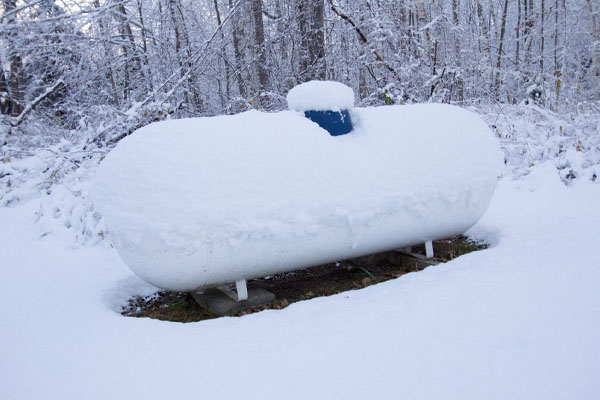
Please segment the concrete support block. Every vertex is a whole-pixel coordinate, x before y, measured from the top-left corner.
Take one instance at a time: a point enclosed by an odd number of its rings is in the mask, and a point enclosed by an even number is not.
[[[431,266],[439,264],[440,262],[434,258],[424,259],[426,258],[419,258],[403,253],[398,253],[400,261],[400,265],[405,266],[417,266],[421,268],[425,268]]]
[[[245,301],[236,301],[221,291],[213,288],[203,292],[191,292],[192,296],[201,307],[210,311],[219,316],[232,315],[242,311],[270,303],[275,299],[275,295],[272,293],[260,288],[248,289],[247,293],[248,297]]]

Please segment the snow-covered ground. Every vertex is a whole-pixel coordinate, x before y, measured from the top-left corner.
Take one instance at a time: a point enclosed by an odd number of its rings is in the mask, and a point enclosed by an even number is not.
[[[460,257],[450,262],[364,289],[298,303],[281,310],[187,324],[124,317],[118,312],[130,296],[148,294],[156,290],[134,276],[102,237],[103,221],[93,211],[87,197],[89,183],[101,155],[79,159],[66,142],[52,146],[54,165],[76,161],[80,166],[59,180],[66,167],[46,170],[50,154],[8,161],[2,164],[6,179],[21,177],[21,184],[3,189],[0,213],[0,399],[108,399],[163,398],[196,399],[204,397],[239,398],[315,398],[500,399],[597,399],[600,391],[600,187],[592,178],[598,162],[598,117],[573,122],[538,140],[534,138],[557,118],[526,109],[540,118],[538,126],[516,119],[517,109],[497,124],[509,162],[487,213],[468,234],[491,243],[491,248]],[[578,177],[566,177],[571,169]]]
[[[4,399],[87,399],[164,398],[195,399],[203,397],[248,398],[568,399],[595,399],[600,391],[600,254],[597,247],[600,234],[600,185],[584,182],[568,189],[559,179],[554,167],[544,163],[523,180],[502,180],[487,214],[470,234],[489,240],[492,247],[416,273],[361,290],[297,303],[281,310],[187,324],[122,317],[118,310],[129,296],[154,290],[131,274],[112,249],[100,246],[72,247],[69,242],[53,235],[39,240],[33,222],[39,205],[37,200],[13,209],[0,209],[0,241],[2,248],[0,291],[0,397]]]

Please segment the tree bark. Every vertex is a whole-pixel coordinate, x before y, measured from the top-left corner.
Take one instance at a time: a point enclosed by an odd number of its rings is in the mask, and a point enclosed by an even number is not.
[[[488,22],[487,22],[483,13],[483,8],[479,0],[477,0],[476,6],[478,18],[481,30],[483,37],[484,44],[483,49],[484,54],[487,56],[488,60],[491,60],[491,55],[490,36]]]
[[[500,69],[502,65],[502,56],[504,41],[506,24],[508,4],[508,0],[504,0],[504,7],[502,16],[500,36],[497,58],[496,71],[495,88],[496,96],[497,98],[499,94],[500,82]]]
[[[10,99],[8,95],[8,89],[7,82],[4,70],[2,61],[0,58],[0,113],[4,115],[11,113],[11,108]]]
[[[221,101],[221,107],[225,108],[226,103],[225,98],[229,101],[230,95],[230,70],[229,63],[225,60],[224,64],[225,78],[225,95],[223,94],[223,90],[220,78],[218,81],[219,90],[219,94]],[[222,28],[220,32],[221,42],[221,51],[223,59],[226,59],[226,46],[225,38]],[[222,23],[219,9],[217,0],[213,1],[217,22],[218,26],[221,26]],[[219,71],[221,64],[221,58],[218,61],[219,67]]]
[[[256,65],[258,74],[259,92],[263,92],[268,90],[268,74],[266,68],[266,55],[263,20],[262,5],[262,0],[252,0],[251,4],[254,23],[254,42],[257,55],[257,61]]]
[[[459,35],[455,33],[454,38],[454,42],[456,58],[456,65],[459,70],[458,76],[455,80],[457,90],[457,94],[458,100],[462,103],[464,100],[464,82],[462,78],[462,65],[460,44],[460,40]],[[456,32],[459,30],[459,7],[458,0],[452,0],[452,11],[453,23],[455,31]],[[455,70],[455,76],[458,74]]]
[[[18,49],[17,34],[15,29],[16,23],[16,14],[10,12],[16,10],[16,0],[2,0],[5,14],[8,14],[7,23],[10,27],[7,34],[7,38],[9,65],[9,71],[8,84],[10,103],[10,114],[15,117],[19,115],[23,110],[25,97],[25,83],[22,57]]]
[[[593,0],[587,0],[590,21],[589,25],[592,59],[592,83],[594,87],[594,96],[596,100],[600,100],[600,28],[598,18],[598,8],[592,5]]]
[[[141,72],[141,63],[137,54],[135,42],[130,24],[128,22],[127,12],[124,3],[120,2],[117,6],[119,22],[119,33],[124,41],[121,47],[125,61],[124,64],[124,73],[123,96],[124,102],[128,105],[130,100],[132,79],[137,71]],[[136,71],[132,66],[132,62],[137,67]]]
[[[525,6],[525,20],[524,39],[525,61],[526,64],[529,64],[531,57],[531,49],[533,41],[533,37],[534,17],[533,0],[529,0],[529,5],[527,2],[528,0],[524,0]]]
[[[246,89],[241,75],[242,63],[243,56],[241,52],[241,46],[240,39],[243,34],[241,28],[241,23],[239,15],[234,16],[232,23],[233,25],[232,39],[234,50],[234,56],[235,60],[234,64],[236,69],[236,77],[238,85],[238,90],[240,97],[245,98],[247,97]],[[232,0],[229,0],[229,6],[230,10],[233,10]]]
[[[541,0],[541,13],[540,34],[541,38],[540,55],[540,73],[543,80],[544,78],[544,62],[545,40],[545,35],[544,31],[545,19],[545,4],[544,0]]]
[[[148,49],[146,33],[146,29],[144,21],[142,6],[142,0],[137,0],[138,17],[139,17],[141,27],[140,30],[142,41],[143,59],[143,63],[146,75],[146,82],[148,91],[153,91],[153,86],[152,75],[150,71],[150,65],[148,57]]]
[[[300,62],[299,81],[304,82],[316,79],[324,80],[326,76],[326,72],[324,38],[324,0],[296,0],[297,22],[300,34],[299,53]]]
[[[520,54],[520,36],[521,14],[521,0],[517,0],[518,9],[517,14],[516,36],[516,46],[515,63],[518,67],[519,64]]]
[[[104,20],[101,15],[98,19],[98,23],[101,33],[103,37],[102,42],[104,53],[106,59],[108,80],[110,81],[112,92],[113,102],[115,106],[120,106],[120,101],[116,85],[112,63],[113,59],[112,52],[107,43],[111,40],[108,37],[108,30]],[[101,8],[99,0],[94,0],[94,6],[97,10]]]
[[[182,78],[187,74],[187,85],[183,86],[186,101],[191,103],[193,111],[197,112],[202,110],[202,103],[199,97],[196,86],[196,80],[192,72],[193,66],[189,62],[191,55],[189,36],[185,22],[180,0],[169,0],[169,9],[175,37],[175,50],[178,62],[181,69],[181,74]]]

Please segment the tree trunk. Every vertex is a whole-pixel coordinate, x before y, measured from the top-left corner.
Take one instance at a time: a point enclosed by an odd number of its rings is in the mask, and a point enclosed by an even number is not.
[[[11,108],[10,99],[8,95],[8,89],[7,82],[4,70],[2,61],[0,58],[0,113],[4,115],[11,113]]]
[[[314,60],[316,65],[314,76],[319,79],[324,80],[326,76],[325,49],[325,37],[324,14],[324,0],[318,0],[314,2],[314,12],[312,22],[311,38],[309,52],[312,60]]]
[[[491,61],[491,55],[490,36],[488,23],[483,13],[483,9],[479,0],[477,0],[476,6],[477,8],[477,13],[482,35],[483,35],[483,43],[484,41],[483,51],[487,58]]]
[[[326,76],[326,72],[324,38],[324,0],[297,0],[296,7],[300,37],[299,50],[300,65],[299,80],[303,82],[317,79],[324,80]]]
[[[230,70],[229,63],[225,60],[224,64],[225,78],[225,95],[223,94],[223,90],[220,78],[219,80],[218,78],[219,94],[221,101],[221,108],[225,108],[226,103],[225,98],[229,101],[230,95]],[[221,48],[222,58],[226,59],[226,47],[225,37],[222,28],[220,32],[221,42]],[[213,1],[218,27],[222,24],[220,13],[217,0]],[[219,72],[221,69],[222,61],[219,58],[218,62],[219,68],[218,66]]]
[[[146,33],[146,29],[144,21],[142,6],[142,0],[137,0],[137,5],[138,15],[140,22],[140,30],[142,41],[142,46],[143,54],[142,52],[143,60],[143,66],[145,73],[147,90],[151,92],[153,89],[153,84],[152,75],[150,69],[150,65],[148,57],[148,49]]]
[[[18,43],[16,41],[17,37],[16,26],[17,22],[15,13],[11,13],[7,18],[7,23],[10,27],[7,34],[7,50],[9,61],[8,93],[10,100],[10,115],[16,117],[21,113],[24,107],[25,95],[25,81],[24,76],[23,63]],[[17,0],[2,0],[5,14],[15,10]]]
[[[129,105],[131,91],[132,79],[136,72],[141,72],[141,63],[137,54],[135,43],[131,27],[128,21],[127,12],[124,3],[120,2],[117,8],[119,15],[119,32],[122,38],[123,42],[121,47],[125,61],[124,66],[124,73],[123,96],[126,105]],[[132,63],[136,66],[136,69],[133,68]]]
[[[459,21],[458,4],[458,0],[452,0],[452,9],[453,27],[456,31],[455,32],[459,29]],[[457,32],[454,36],[454,42],[456,59],[456,63],[459,67],[461,64],[461,60],[460,47],[459,38]]]
[[[257,68],[259,88],[259,92],[263,92],[268,90],[268,76],[266,68],[266,55],[262,9],[262,0],[252,0],[251,4],[254,24],[254,42],[256,51],[258,54],[256,66]]]
[[[504,42],[507,14],[508,4],[508,0],[504,0],[504,8],[502,16],[500,36],[499,44],[498,49],[496,69],[495,89],[496,93],[497,98],[499,94],[500,80],[500,69],[502,65],[502,55]]]
[[[527,6],[527,0],[524,0],[526,5],[525,10],[525,27],[524,36],[525,44],[524,42],[525,58],[526,64],[530,63],[531,57],[531,49],[533,41],[534,14],[533,0],[529,0],[529,4]]]
[[[115,106],[120,106],[120,101],[116,85],[113,68],[112,67],[113,59],[112,52],[109,47],[107,43],[110,42],[110,38],[108,38],[108,30],[104,20],[101,15],[98,19],[98,23],[102,37],[102,43],[107,66],[107,75],[111,85],[113,101]],[[94,0],[94,6],[96,9],[100,9],[100,5],[99,0]]]
[[[558,26],[559,20],[559,13],[558,0],[556,1],[554,16],[555,17],[554,24],[554,68],[555,74],[558,70],[559,72],[558,60],[558,56],[559,34]]]
[[[590,21],[589,26],[592,57],[592,82],[594,89],[594,96],[596,100],[600,100],[600,28],[597,13],[598,15],[598,6],[594,7],[592,4],[593,0],[587,0]]]
[[[240,41],[243,34],[241,27],[241,23],[239,15],[234,16],[232,23],[233,25],[232,39],[234,50],[234,54],[235,60],[234,64],[236,69],[236,77],[238,84],[238,89],[240,97],[245,98],[247,97],[246,89],[241,75],[242,63],[243,56],[241,52],[241,45]],[[229,6],[230,10],[233,10],[233,5],[232,0],[229,0]]]
[[[460,41],[458,33],[455,33],[454,37],[454,41],[456,60],[456,67],[461,71],[457,74],[455,70],[455,76],[458,75],[455,80],[457,91],[457,97],[461,104],[464,100],[464,82],[462,78],[462,63],[461,56]],[[452,0],[452,11],[453,23],[455,32],[458,32],[459,28],[459,7],[458,0]]]
[[[196,80],[193,73],[186,73],[194,68],[188,63],[191,56],[191,51],[189,38],[182,9],[180,0],[169,0],[169,9],[175,37],[175,50],[178,62],[181,69],[181,77],[188,75],[187,84],[184,88],[185,101],[191,103],[193,111],[197,112],[202,111],[202,103],[199,97],[196,86]]]
[[[516,46],[515,63],[518,67],[519,64],[520,54],[520,36],[521,14],[521,0],[517,0],[518,7],[517,16],[516,37]]]
[[[545,19],[545,4],[544,0],[541,0],[541,13],[540,34],[541,38],[540,55],[540,73],[543,81],[544,77],[544,62],[545,40],[545,35],[544,31]]]

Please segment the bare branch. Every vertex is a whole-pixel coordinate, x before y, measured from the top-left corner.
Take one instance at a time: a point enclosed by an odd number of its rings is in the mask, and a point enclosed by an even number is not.
[[[21,113],[10,122],[13,127],[20,125],[23,121],[25,116],[30,112],[40,103],[48,96],[57,89],[65,83],[61,78],[55,84],[48,88],[40,95],[25,107]]]
[[[342,19],[348,23],[354,28],[360,39],[367,47],[371,48],[372,53],[375,55],[376,59],[384,65],[389,71],[393,73],[396,78],[398,78],[398,74],[392,66],[384,60],[384,59],[374,47],[368,41],[366,36],[354,21],[347,15],[342,12],[334,5],[333,0],[328,0],[332,11]]]

